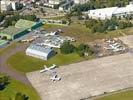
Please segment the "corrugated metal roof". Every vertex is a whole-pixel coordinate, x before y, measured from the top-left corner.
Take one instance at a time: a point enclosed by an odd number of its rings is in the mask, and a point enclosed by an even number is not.
[[[31,49],[42,52],[47,53],[51,52],[52,50],[50,47],[46,46],[41,46],[36,44],[32,44],[27,48]]]

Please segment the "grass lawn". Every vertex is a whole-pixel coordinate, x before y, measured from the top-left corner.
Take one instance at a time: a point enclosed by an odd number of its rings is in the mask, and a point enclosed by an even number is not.
[[[64,26],[52,24],[45,24],[45,26],[44,24],[42,28],[46,30],[52,29],[55,28],[59,29],[63,27],[66,27]]]
[[[125,91],[118,93],[117,93],[103,97],[102,97],[98,99],[95,100],[133,100],[133,90],[127,90],[129,91]]]
[[[75,53],[66,55],[60,54],[60,53],[51,58],[47,61],[42,60],[32,57],[24,55],[26,54],[22,52],[19,52],[9,58],[7,61],[8,65],[12,67],[11,68],[15,69],[16,71],[25,72],[23,73],[34,71],[42,68],[44,64],[48,66],[53,64],[62,65],[68,64],[76,62],[83,60],[85,59],[79,56],[79,55]]]
[[[35,90],[30,86],[28,86],[20,82],[13,79],[12,78],[9,85],[8,83],[8,85],[4,90],[0,91],[0,100],[9,100],[9,98],[12,98],[14,100],[15,94],[18,92],[20,92],[28,96],[30,98],[27,100],[40,100],[40,98],[37,94]],[[1,73],[0,76],[2,76]]]
[[[59,29],[59,28],[63,30],[63,33],[60,34],[62,35],[74,37],[76,38],[77,42],[79,41],[84,43],[85,42],[91,42],[97,39],[101,39],[105,38],[114,37],[124,36],[126,35],[133,34],[133,30],[132,28],[128,28],[121,30],[110,31],[105,33],[91,33],[90,29],[89,28],[85,28],[87,27],[83,24],[77,21],[78,22],[72,22],[69,26],[65,27],[56,25],[46,25],[48,24],[44,25],[43,29],[44,28],[46,30],[52,30]]]

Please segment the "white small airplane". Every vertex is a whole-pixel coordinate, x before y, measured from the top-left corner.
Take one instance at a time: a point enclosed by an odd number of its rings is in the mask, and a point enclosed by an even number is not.
[[[51,77],[50,80],[55,81],[60,81],[61,79],[61,77],[59,77],[56,75],[55,75]]]
[[[56,68],[58,66],[54,64],[50,67],[46,67],[48,66],[44,65],[44,69],[40,70],[40,74],[41,73],[48,71],[52,71],[51,70]]]
[[[110,39],[105,42],[112,44],[113,43],[115,43],[115,41]]]

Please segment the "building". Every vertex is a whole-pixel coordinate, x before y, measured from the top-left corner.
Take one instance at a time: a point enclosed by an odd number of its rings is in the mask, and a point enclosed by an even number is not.
[[[75,4],[83,4],[88,2],[90,0],[73,0]]]
[[[3,29],[0,33],[1,38],[2,37],[6,37],[7,40],[13,40],[22,36],[28,33],[29,32],[25,29],[21,28],[17,28],[13,26],[8,26],[10,27]]]
[[[18,38],[28,33],[29,33],[29,31],[33,30],[41,26],[42,24],[42,22],[34,22],[26,20],[21,19],[19,20],[18,20],[16,24],[14,25],[16,26],[9,26],[9,27],[4,29],[0,32],[0,36],[3,37],[5,37],[9,40],[13,40]]]
[[[5,40],[1,40],[0,38],[0,48],[1,48],[7,45],[8,43],[9,42]]]
[[[59,11],[66,11],[71,10],[74,3],[74,2],[70,0],[70,1],[67,2],[59,6]]]
[[[102,19],[100,20],[110,19],[114,16],[118,17],[122,17],[133,14],[133,4],[130,3],[130,4],[125,7],[112,7],[99,9],[89,10],[88,13],[89,18],[96,19]]]
[[[31,44],[26,50],[26,55],[38,58],[43,60],[47,60],[55,54],[54,51],[54,50],[47,46],[42,46],[35,44]]]
[[[17,6],[19,6],[19,0],[18,1],[16,0],[2,0],[0,1],[1,7],[1,12],[5,11],[16,10],[17,10]]]
[[[44,6],[51,7],[52,8],[57,7],[62,4],[65,3],[65,0],[49,0],[49,1],[44,3]]]
[[[29,30],[33,30],[41,26],[42,26],[42,22],[35,22],[27,20],[21,19],[20,20],[19,19],[15,25],[16,28],[21,28]]]

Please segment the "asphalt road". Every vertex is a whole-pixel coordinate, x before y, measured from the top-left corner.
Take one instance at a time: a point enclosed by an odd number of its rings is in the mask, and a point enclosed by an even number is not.
[[[14,48],[10,50],[9,50],[4,54],[0,55],[0,73],[3,73],[10,76],[11,77],[17,80],[22,82],[23,83],[27,85],[31,85],[25,74],[21,74],[17,72],[12,70],[13,69],[10,69],[6,62],[9,57],[14,54],[20,51],[26,50],[24,49],[28,46],[24,44],[22,45],[18,45]],[[19,57],[18,60],[19,62]]]

